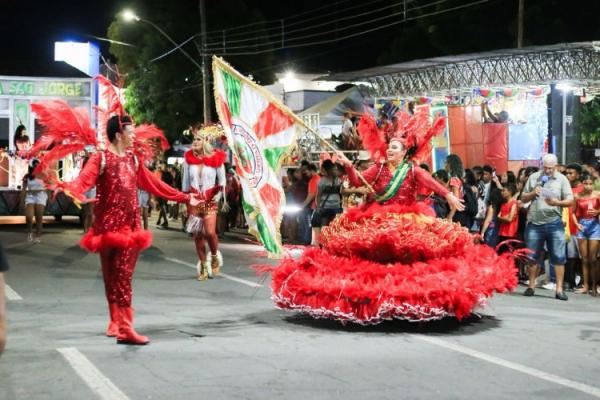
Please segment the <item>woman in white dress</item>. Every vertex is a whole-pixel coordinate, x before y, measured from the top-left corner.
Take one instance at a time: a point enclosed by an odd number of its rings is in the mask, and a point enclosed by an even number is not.
[[[218,275],[223,262],[222,256],[218,249],[218,239],[216,231],[216,225],[219,200],[223,200],[222,208],[226,210],[228,206],[224,196],[226,181],[224,165],[226,158],[225,152],[213,148],[210,142],[221,135],[223,131],[217,126],[213,125],[199,129],[194,138],[192,149],[185,152],[182,179],[182,191],[186,193],[194,193],[202,195],[204,201],[196,206],[188,206],[188,220],[186,226],[186,231],[192,234],[199,259],[197,266],[197,279],[203,281]],[[210,250],[207,254],[206,247],[207,243]]]

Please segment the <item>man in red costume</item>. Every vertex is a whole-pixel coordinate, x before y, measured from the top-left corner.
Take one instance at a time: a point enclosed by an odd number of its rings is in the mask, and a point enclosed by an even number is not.
[[[73,181],[66,183],[59,183],[56,192],[63,191],[78,199],[89,189],[96,185],[97,191],[94,225],[81,240],[81,246],[91,252],[99,252],[101,261],[106,294],[111,318],[105,335],[117,338],[117,343],[123,344],[146,345],[150,339],[137,333],[133,328],[132,287],[132,278],[139,252],[152,244],[151,232],[141,229],[137,195],[137,187],[158,196],[173,201],[198,204],[197,198],[191,199],[189,194],[184,194],[163,183],[150,172],[131,150],[134,134],[133,123],[130,117],[126,115],[121,116],[115,115],[108,120],[106,130],[108,142],[107,149],[93,154],[77,178]]]

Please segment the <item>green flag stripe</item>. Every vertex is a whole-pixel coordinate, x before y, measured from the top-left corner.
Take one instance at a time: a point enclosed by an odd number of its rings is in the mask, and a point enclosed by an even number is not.
[[[264,218],[261,214],[257,214],[257,226],[261,242],[267,251],[271,253],[278,254],[280,251],[280,249],[276,239],[269,230]]]
[[[242,198],[242,204],[243,210],[245,213],[248,216],[255,211],[255,208],[247,202]]]
[[[268,148],[263,150],[264,155],[268,163],[273,170],[276,171],[279,165],[279,161],[288,150],[289,146],[281,147]]]
[[[242,83],[235,77],[229,73],[225,71],[221,70],[221,73],[226,93],[227,101],[232,118],[239,116],[241,99]]]
[[[267,224],[262,215],[257,213],[255,208],[244,200],[242,198],[242,203],[243,209],[245,214],[248,219],[255,219],[258,236],[258,238],[268,252],[275,254],[280,254],[281,250],[280,246],[269,230]]]

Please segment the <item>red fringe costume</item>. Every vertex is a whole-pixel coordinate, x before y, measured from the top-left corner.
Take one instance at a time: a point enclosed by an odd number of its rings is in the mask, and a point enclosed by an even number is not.
[[[277,307],[302,312],[317,318],[328,318],[365,325],[376,324],[385,320],[400,319],[411,321],[426,321],[452,316],[461,319],[470,315],[475,307],[482,305],[495,292],[502,292],[513,289],[518,283],[513,257],[509,254],[499,256],[488,246],[475,244],[474,236],[459,225],[446,220],[437,219],[432,209],[426,204],[416,202],[417,188],[425,187],[443,197],[449,192],[416,164],[430,140],[444,125],[438,121],[430,129],[423,115],[411,117],[400,114],[398,118],[404,135],[402,139],[411,158],[410,167],[398,191],[382,204],[373,202],[340,214],[329,226],[323,228],[320,236],[322,248],[309,249],[297,260],[286,258],[276,267],[263,267],[272,272],[272,297]],[[393,175],[387,162],[376,164],[362,174],[378,194],[384,192]],[[372,120],[361,123],[372,128],[377,137],[371,136],[362,142],[374,143],[370,153],[379,156],[384,153],[384,137]],[[363,185],[352,168],[347,170],[352,186]]]
[[[152,242],[151,232],[141,229],[137,192],[139,188],[165,199],[186,203],[190,202],[190,195],[178,191],[161,181],[144,166],[144,161],[153,157],[155,149],[149,140],[159,139],[162,149],[169,148],[161,130],[152,125],[141,125],[135,128],[134,147],[121,156],[107,150],[93,153],[75,181],[65,183],[52,178],[47,183],[50,189],[60,188],[76,201],[86,202],[85,192],[96,185],[97,192],[93,226],[81,240],[80,244],[86,250],[99,253],[110,314],[110,322],[106,332],[107,336],[116,336],[118,343],[133,344],[147,344],[149,339],[137,334],[133,328],[132,289],[132,278],[140,251],[149,247]],[[88,113],[81,109],[72,109],[61,99],[32,104],[32,109],[45,129],[29,156],[37,156],[39,152],[51,148],[42,158],[37,170],[46,169],[54,162],[72,153],[78,152],[88,147],[98,148],[95,130],[90,126]],[[108,111],[99,110],[107,119],[114,111],[122,124],[123,110],[121,104],[110,106]],[[108,90],[109,104],[119,101],[111,84],[104,79],[99,79],[101,85],[111,85]],[[102,121],[102,126],[106,126],[106,121]]]

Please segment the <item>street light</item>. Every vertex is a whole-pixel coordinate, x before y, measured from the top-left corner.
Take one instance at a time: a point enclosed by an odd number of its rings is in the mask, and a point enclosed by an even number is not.
[[[204,122],[206,123],[210,122],[210,117],[207,105],[209,100],[208,97],[208,91],[204,87],[206,84],[206,69],[199,65],[189,53],[183,49],[180,45],[158,26],[151,21],[142,18],[137,15],[130,9],[125,9],[120,14],[122,19],[126,22],[143,22],[150,25],[155,29],[189,59],[203,74],[203,91],[204,113]]]
[[[135,21],[140,21],[140,19],[132,10],[128,9],[122,11],[121,15],[124,21],[128,22]]]

